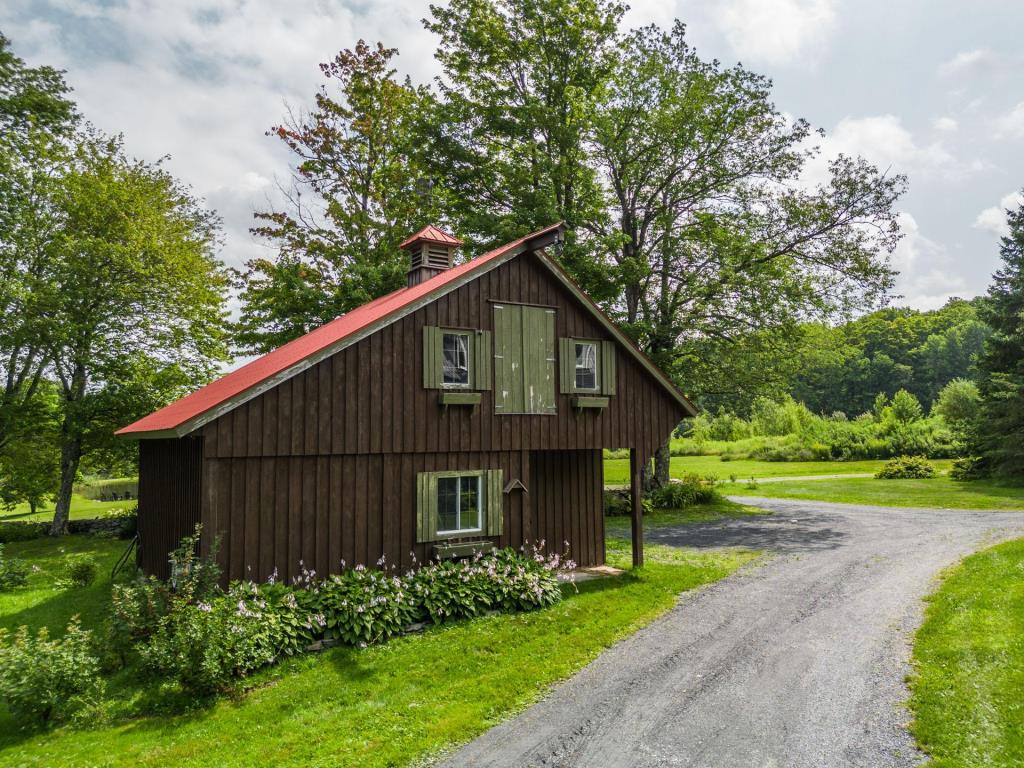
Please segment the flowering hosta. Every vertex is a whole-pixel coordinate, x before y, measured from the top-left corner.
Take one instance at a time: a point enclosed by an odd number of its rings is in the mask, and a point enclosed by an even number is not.
[[[410,593],[406,579],[378,570],[370,570],[359,565],[354,568],[311,584],[299,598],[299,602],[314,615],[323,628],[323,636],[329,639],[338,639],[353,645],[363,645],[383,641],[399,633],[418,618],[417,602]]]

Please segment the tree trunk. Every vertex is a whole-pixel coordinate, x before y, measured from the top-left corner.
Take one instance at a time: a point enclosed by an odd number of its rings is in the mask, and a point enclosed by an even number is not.
[[[660,487],[666,485],[670,482],[670,442],[671,438],[667,438],[659,447],[655,453],[654,460],[654,474],[653,481],[655,487]]]
[[[56,536],[61,536],[67,533],[73,487],[80,461],[82,452],[81,440],[77,437],[65,435],[61,447],[60,483],[55,506],[55,512],[49,535]]]

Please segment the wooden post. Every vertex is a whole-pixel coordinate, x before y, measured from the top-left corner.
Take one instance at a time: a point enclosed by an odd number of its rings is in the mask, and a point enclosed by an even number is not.
[[[630,481],[631,503],[632,558],[634,567],[639,567],[643,565],[643,532],[642,509],[642,472],[643,464],[636,448],[630,448]]]

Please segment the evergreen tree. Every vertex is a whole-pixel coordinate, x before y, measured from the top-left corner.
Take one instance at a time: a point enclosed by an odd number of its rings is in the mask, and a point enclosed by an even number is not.
[[[982,317],[993,329],[979,363],[982,404],[979,432],[979,446],[983,457],[995,473],[1024,478],[1024,204],[1016,210],[1007,211],[1010,232],[1001,239],[1000,254],[1004,264],[995,275],[982,310]]]

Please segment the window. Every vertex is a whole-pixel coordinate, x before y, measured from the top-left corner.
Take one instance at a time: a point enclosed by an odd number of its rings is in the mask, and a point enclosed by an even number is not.
[[[480,475],[473,476],[443,477],[438,479],[437,488],[438,534],[450,534],[468,532],[478,532],[482,530],[481,519]]]
[[[467,537],[495,537],[501,535],[503,527],[503,500],[502,469],[482,470],[468,469],[436,472],[422,472],[417,475],[417,541],[422,543]]]
[[[444,332],[442,336],[442,386],[449,387],[463,387],[468,388],[470,384],[470,337],[468,333]]]
[[[598,390],[597,344],[593,342],[575,342],[575,389],[580,390]]]
[[[491,390],[491,332],[479,330],[442,328],[433,326],[423,326],[423,386],[428,389]]]
[[[616,342],[609,340],[569,338],[560,338],[559,343],[560,365],[560,390],[562,394],[580,394],[579,400],[584,400],[591,406],[600,401],[607,405],[607,397],[616,394],[617,375],[616,366]]]

